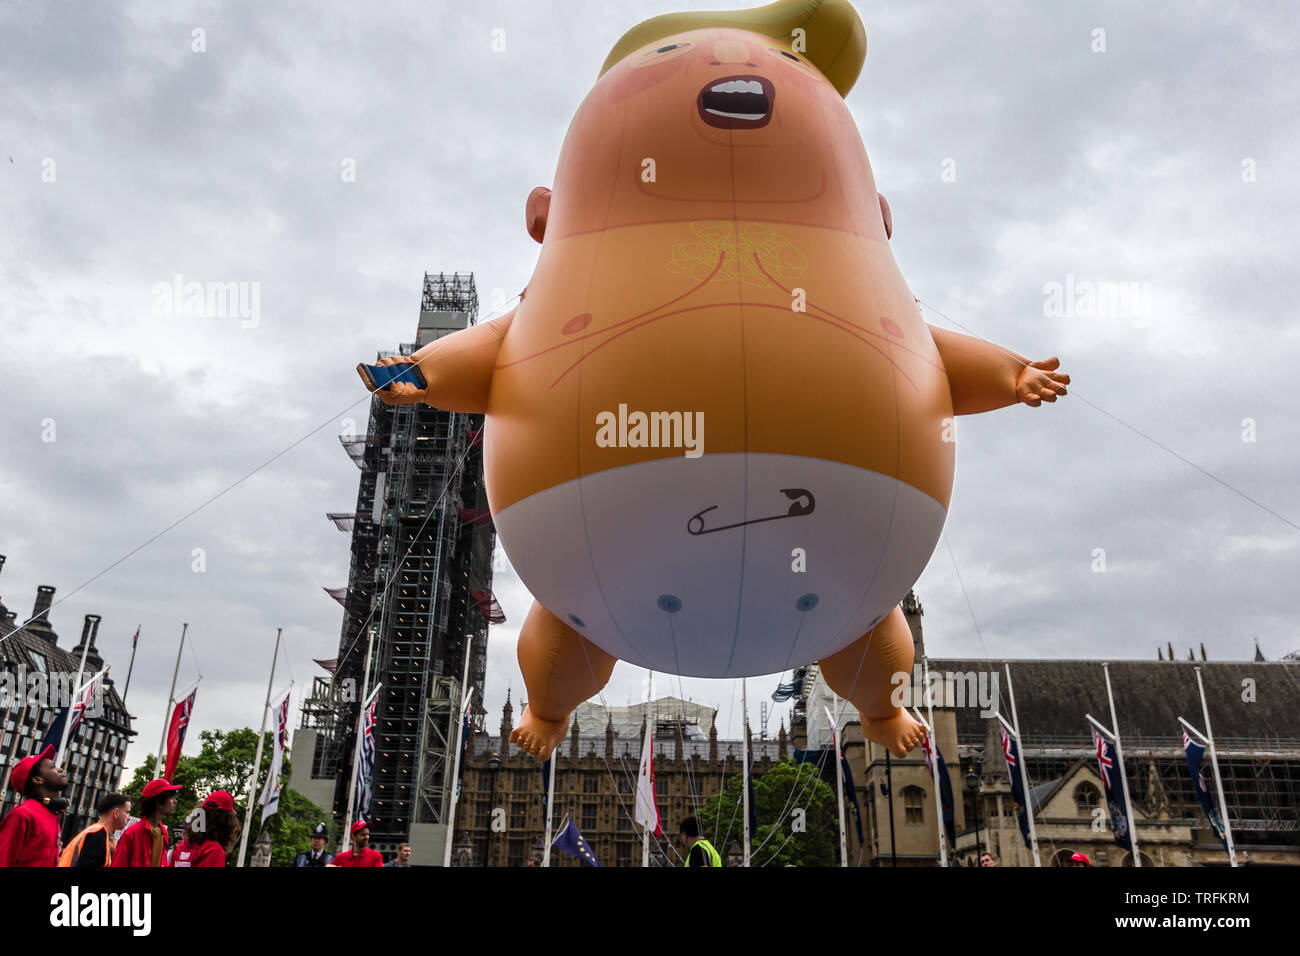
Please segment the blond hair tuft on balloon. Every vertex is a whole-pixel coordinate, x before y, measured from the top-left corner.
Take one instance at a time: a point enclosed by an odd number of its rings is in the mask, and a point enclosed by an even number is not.
[[[690,12],[661,15],[642,22],[624,34],[611,51],[601,69],[601,76],[630,54],[658,40],[699,29],[726,27],[750,31],[767,37],[787,50],[800,54],[819,70],[843,96],[847,95],[860,74],[866,54],[866,33],[858,13],[849,0],[777,0],[764,6],[745,10]]]

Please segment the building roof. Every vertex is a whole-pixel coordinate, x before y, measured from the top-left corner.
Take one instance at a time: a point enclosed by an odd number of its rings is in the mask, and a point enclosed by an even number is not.
[[[0,669],[14,673],[38,673],[66,675],[68,682],[75,681],[80,663],[80,656],[58,646],[58,634],[43,619],[33,623],[44,626],[19,628],[16,621],[8,616],[8,610],[0,601]],[[92,721],[101,720],[132,735],[131,720],[110,677],[106,685],[102,716],[87,718]],[[88,656],[83,682],[93,676],[92,661],[97,655],[97,649],[92,649]],[[32,722],[29,716],[23,722],[29,726]]]
[[[605,706],[589,701],[580,704],[573,715],[581,730],[590,734],[603,733],[607,723],[612,723],[616,739],[636,739],[641,736],[644,719],[651,714],[658,722],[671,721],[685,721],[687,740],[705,740],[713,726],[717,710],[706,705],[670,696],[626,706]],[[691,727],[698,728],[698,733],[691,731]]]
[[[1205,728],[1195,669],[1200,667],[1214,736],[1218,744],[1273,742],[1280,749],[1300,749],[1300,662],[1111,661],[1109,667],[1119,727],[1125,746],[1181,747],[1180,715],[1204,732]],[[1002,713],[1009,718],[1011,713],[1003,666],[1010,666],[1021,731],[1028,745],[1050,745],[1055,742],[1090,738],[1085,712],[1109,726],[1111,722],[1103,668],[1100,661],[1061,660],[931,659],[930,672],[998,673]],[[959,744],[983,745],[988,721],[974,705],[955,708]]]

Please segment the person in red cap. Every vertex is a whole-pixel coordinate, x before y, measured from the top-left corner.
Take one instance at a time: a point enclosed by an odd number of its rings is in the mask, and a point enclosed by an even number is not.
[[[173,850],[167,866],[178,868],[201,867],[225,867],[228,854],[240,830],[238,819],[234,811],[233,797],[229,792],[218,790],[209,795],[201,806],[190,814],[182,841]]]
[[[66,808],[67,802],[60,796],[67,786],[67,777],[64,771],[54,765],[55,747],[47,746],[40,753],[24,758],[15,765],[10,776],[10,784],[25,799],[0,821],[0,867],[54,867],[58,865],[60,824],[57,814]]]
[[[160,867],[165,865],[164,858],[169,842],[169,832],[160,820],[174,811],[177,799],[175,793],[182,788],[161,777],[145,785],[142,792],[142,818],[128,827],[119,840],[111,863],[111,867]]]
[[[370,835],[369,826],[364,820],[358,820],[351,826],[351,835],[352,841],[350,850],[337,854],[330,865],[338,867],[383,867],[383,858],[380,852],[368,847]]]
[[[1071,856],[1069,865],[1075,867],[1092,867],[1090,859],[1085,853],[1079,852],[1074,852]]]

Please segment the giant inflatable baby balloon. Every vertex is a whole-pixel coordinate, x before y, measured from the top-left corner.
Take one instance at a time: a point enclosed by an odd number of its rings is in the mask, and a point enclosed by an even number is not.
[[[865,736],[903,756],[922,739],[922,727],[891,701],[892,675],[912,672],[913,641],[898,604],[932,555],[945,520],[955,471],[951,416],[1056,400],[1069,381],[1055,358],[1037,363],[981,340],[927,326],[890,250],[891,217],[844,99],[862,69],[866,44],[863,26],[849,0],[784,0],[751,11],[667,15],[640,23],[615,45],[563,142],[552,191],[539,187],[526,199],[526,230],[542,245],[535,271],[513,313],[453,334],[385,364],[418,363],[425,387],[399,381],[378,393],[389,404],[423,402],[448,410],[486,414],[484,445],[487,490],[499,538],[535,602],[522,628],[517,652],[529,698],[511,740],[544,760],[564,737],[572,710],[604,687],[617,660],[671,674],[717,678],[768,674],[817,660],[830,687],[857,707]]]

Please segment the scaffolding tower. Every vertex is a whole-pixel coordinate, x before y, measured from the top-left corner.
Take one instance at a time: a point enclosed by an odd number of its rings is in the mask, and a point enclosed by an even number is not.
[[[466,648],[472,646],[468,676],[476,707],[481,707],[489,620],[482,595],[491,595],[494,530],[490,517],[483,474],[482,442],[483,416],[443,411],[421,403],[391,407],[373,398],[365,437],[342,436],[343,446],[361,471],[355,512],[326,515],[341,530],[351,529],[351,563],[346,594],[339,596],[344,615],[334,687],[304,705],[304,719],[320,729],[312,772],[335,774],[334,813],[340,819],[345,813],[362,689],[379,686],[370,821],[372,847],[388,853],[409,842],[421,859],[439,859],[448,806],[450,765]],[[479,304],[472,273],[425,273],[416,340],[379,356],[410,355],[431,341],[474,324]],[[372,644],[370,674],[362,674],[368,644]],[[353,695],[336,693],[347,680],[357,689]]]

